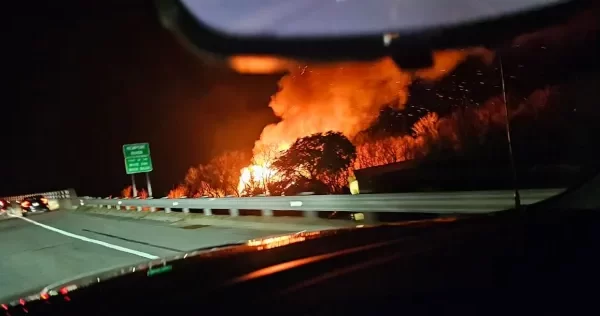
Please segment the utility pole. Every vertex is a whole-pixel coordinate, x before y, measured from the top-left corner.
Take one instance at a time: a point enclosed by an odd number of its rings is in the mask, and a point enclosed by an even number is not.
[[[505,107],[505,114],[506,132],[508,144],[510,164],[511,165],[514,194],[515,207],[517,210],[521,208],[521,202],[519,189],[518,182],[518,177],[515,163],[512,143],[511,138],[511,133],[508,103],[506,92],[505,82],[503,69],[503,65],[501,55],[498,55],[499,59],[500,67],[501,80],[502,90],[503,99]]]

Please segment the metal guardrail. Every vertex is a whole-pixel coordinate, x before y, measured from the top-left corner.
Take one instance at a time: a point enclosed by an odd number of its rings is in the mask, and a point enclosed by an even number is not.
[[[28,197],[39,195],[41,195],[49,199],[65,199],[76,198],[77,196],[74,190],[72,189],[66,189],[68,190],[63,190],[55,191],[40,193],[36,193],[20,195],[15,196],[3,197],[3,199],[10,201],[18,201]]]
[[[135,207],[139,212],[144,206],[155,210],[159,207],[169,213],[172,208],[179,208],[188,213],[190,209],[202,210],[205,215],[212,215],[212,210],[229,210],[229,216],[239,216],[239,210],[261,210],[262,216],[273,216],[273,210],[284,211],[288,210],[297,211],[302,211],[306,217],[315,217],[317,211],[338,211],[367,213],[382,212],[415,212],[438,213],[487,213],[510,208],[514,206],[514,198],[513,191],[466,191],[461,192],[379,194],[349,195],[323,195],[254,197],[196,198],[190,199],[186,198],[172,199],[165,198],[157,199],[111,199],[77,198],[72,205],[106,207],[110,208]],[[521,191],[522,204],[531,204],[561,193],[565,189],[533,189]]]

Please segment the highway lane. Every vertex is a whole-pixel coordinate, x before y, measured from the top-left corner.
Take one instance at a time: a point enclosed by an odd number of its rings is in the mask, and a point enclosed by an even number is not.
[[[267,231],[214,227],[209,226],[187,229],[149,221],[133,221],[117,218],[99,217],[60,211],[45,214],[33,215],[28,218],[40,224],[81,238],[67,236],[21,219],[15,218],[0,221],[0,298],[26,291],[40,289],[47,285],[83,274],[108,268],[137,263],[150,260],[136,253],[160,257],[194,249],[241,241],[264,236],[283,233],[283,231]],[[130,250],[133,252],[122,251],[117,249]],[[99,243],[94,243],[85,240],[93,240]],[[115,246],[110,248],[102,244]]]

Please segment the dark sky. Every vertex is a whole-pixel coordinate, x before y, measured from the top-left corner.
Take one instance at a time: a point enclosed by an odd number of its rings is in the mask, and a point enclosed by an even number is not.
[[[11,25],[10,46],[10,60],[3,73],[9,84],[4,98],[1,141],[6,146],[0,166],[0,196],[73,187],[82,195],[104,195],[116,193],[129,182],[124,169],[121,147],[124,143],[150,142],[155,171],[152,173],[155,195],[161,195],[182,179],[187,167],[204,162],[216,153],[229,149],[251,149],[265,124],[275,120],[267,106],[270,97],[276,90],[277,76],[244,76],[204,64],[178,44],[171,35],[158,24],[151,1],[135,0],[84,1],[67,0],[19,5],[12,10]],[[143,182],[143,176],[138,176],[138,183]]]

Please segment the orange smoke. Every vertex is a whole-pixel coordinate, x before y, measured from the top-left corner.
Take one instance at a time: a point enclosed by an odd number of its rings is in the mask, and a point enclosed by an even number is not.
[[[291,67],[288,74],[279,81],[279,91],[273,96],[269,105],[277,116],[281,118],[280,122],[266,126],[263,130],[259,139],[255,144],[254,153],[255,157],[261,156],[264,146],[274,146],[285,149],[297,139],[311,134],[330,131],[339,131],[351,139],[359,132],[369,127],[377,118],[381,109],[385,106],[391,106],[402,109],[408,98],[408,88],[414,79],[436,80],[449,73],[470,55],[490,54],[487,50],[480,49],[438,51],[434,53],[434,65],[430,68],[410,73],[402,71],[389,57],[372,62],[343,62],[324,65],[296,65]],[[240,188],[252,178],[251,171],[256,170],[255,174],[271,174],[275,172],[269,169],[269,162],[259,159],[252,166],[242,169]]]
[[[473,54],[480,55],[487,51],[480,49],[441,51],[434,53],[434,65],[430,68],[411,73],[405,72],[398,68],[390,58],[384,58],[374,62],[346,62],[323,65],[297,65],[290,69],[290,73],[282,78],[279,83],[280,90],[273,96],[269,105],[281,121],[264,128],[257,145],[274,144],[289,144],[298,138],[319,132],[338,131],[350,138],[371,125],[378,116],[381,108],[390,105],[400,109],[403,107],[408,98],[408,88],[414,79],[436,80],[451,72],[458,64]]]

